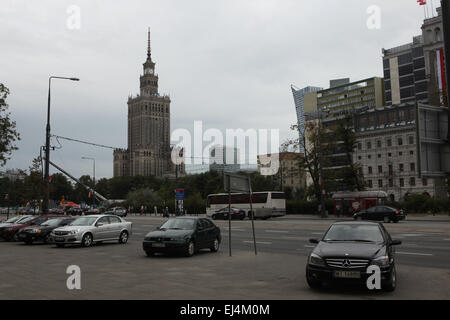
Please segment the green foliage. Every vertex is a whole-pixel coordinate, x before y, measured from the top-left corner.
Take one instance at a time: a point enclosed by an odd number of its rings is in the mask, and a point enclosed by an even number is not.
[[[431,197],[427,195],[417,194],[410,194],[403,202],[390,204],[394,207],[405,209],[407,213],[434,213],[432,214],[441,213],[450,213],[450,200],[442,200]]]
[[[20,140],[20,135],[16,129],[16,122],[10,119],[10,114],[8,111],[9,105],[5,102],[10,92],[8,88],[4,84],[0,83],[0,166],[4,166],[9,159],[13,151],[18,149],[14,142]]]
[[[131,191],[127,194],[126,201],[127,205],[136,208],[141,208],[139,207],[144,206],[150,209],[155,206],[162,207],[162,200],[154,190],[148,188],[144,188],[133,191]],[[149,210],[152,211],[154,210]]]

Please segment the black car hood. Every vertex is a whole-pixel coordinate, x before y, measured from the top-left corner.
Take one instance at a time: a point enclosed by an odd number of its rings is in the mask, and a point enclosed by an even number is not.
[[[147,237],[177,237],[181,238],[185,236],[192,235],[194,231],[192,230],[180,230],[169,229],[165,230],[161,230],[149,232],[146,236]]]
[[[384,253],[385,251],[385,247],[383,243],[372,243],[350,242],[325,242],[321,241],[316,247],[313,252],[323,258],[333,257],[364,258],[371,259]]]

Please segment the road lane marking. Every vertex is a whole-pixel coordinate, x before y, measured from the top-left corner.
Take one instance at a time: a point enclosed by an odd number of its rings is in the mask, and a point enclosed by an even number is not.
[[[233,228],[232,226],[231,231],[236,231],[243,232],[247,231],[245,229]],[[223,228],[227,231],[230,229],[226,227],[227,228]]]
[[[309,248],[315,248],[315,246],[309,245],[304,245],[304,247]]]
[[[450,239],[442,239],[445,241],[450,241]]]
[[[270,245],[273,243],[271,242],[266,242],[260,241],[256,241],[256,244],[263,244]],[[245,243],[249,243],[253,244],[255,242],[251,241],[242,241]]]
[[[419,253],[403,252],[398,251],[396,252],[397,254],[412,255],[427,256],[433,256],[433,254]]]
[[[321,232],[314,232],[310,234],[317,235],[323,235],[323,233]]]
[[[309,239],[310,238],[302,237],[288,236],[285,236],[281,237],[281,239],[290,240],[294,240],[305,241]]]
[[[265,230],[265,232],[272,233],[289,233],[289,231],[277,230]]]

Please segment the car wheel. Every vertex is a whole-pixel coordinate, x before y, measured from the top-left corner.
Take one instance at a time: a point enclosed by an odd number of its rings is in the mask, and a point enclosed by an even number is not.
[[[119,243],[123,244],[127,243],[128,239],[128,232],[126,231],[122,231],[119,237]]]
[[[194,255],[195,251],[195,245],[193,241],[191,240],[186,247],[186,249],[185,256],[190,257]]]
[[[155,253],[153,251],[147,250],[145,252],[148,257],[153,257]]]
[[[87,247],[91,246],[93,241],[92,234],[88,233],[84,235],[81,242],[81,246],[83,247]]]
[[[387,216],[386,215],[383,219],[383,220],[385,223],[389,223],[390,222],[390,218]]]
[[[216,252],[220,249],[219,248],[220,243],[218,238],[217,237],[214,241],[213,246],[210,248],[211,252]]]
[[[217,218],[216,215],[213,215],[212,218],[214,220],[218,219]]]
[[[48,235],[47,235],[43,238],[43,242],[46,244],[51,242],[51,237],[49,233]]]
[[[396,278],[396,270],[394,265],[393,267],[390,274],[390,278],[388,282],[387,281],[385,288],[384,286],[384,291],[391,292],[395,290],[396,288],[397,281]]]

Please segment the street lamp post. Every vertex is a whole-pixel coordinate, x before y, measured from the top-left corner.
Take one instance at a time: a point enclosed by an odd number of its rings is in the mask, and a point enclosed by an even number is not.
[[[89,157],[82,157],[82,159],[87,160],[93,160],[93,187],[92,191],[93,203],[93,208],[95,205],[95,158]]]
[[[51,91],[51,79],[59,79],[75,81],[79,81],[79,78],[71,78],[63,77],[49,76],[48,103],[47,117],[46,134],[45,158],[45,173],[44,177],[45,183],[45,188],[43,206],[43,213],[48,215],[49,195],[49,171],[50,149],[50,113]]]

